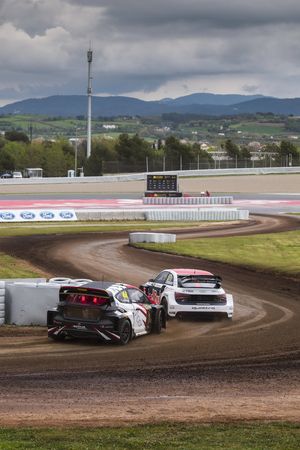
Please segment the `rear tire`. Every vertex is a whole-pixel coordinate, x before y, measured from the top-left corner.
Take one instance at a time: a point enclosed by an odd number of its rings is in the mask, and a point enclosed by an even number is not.
[[[163,316],[161,308],[160,310],[159,308],[156,312],[153,327],[152,332],[158,334],[160,334],[162,330],[163,324]]]
[[[121,321],[119,325],[119,337],[120,335],[119,344],[122,345],[127,345],[131,339],[132,336],[131,325],[130,321],[127,319],[125,319]]]

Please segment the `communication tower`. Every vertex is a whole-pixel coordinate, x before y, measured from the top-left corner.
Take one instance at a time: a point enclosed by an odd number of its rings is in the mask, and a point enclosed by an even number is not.
[[[88,86],[87,90],[88,100],[87,124],[87,157],[88,159],[91,155],[91,114],[92,92],[92,82],[91,69],[93,53],[91,48],[91,46],[87,52],[88,70]]]

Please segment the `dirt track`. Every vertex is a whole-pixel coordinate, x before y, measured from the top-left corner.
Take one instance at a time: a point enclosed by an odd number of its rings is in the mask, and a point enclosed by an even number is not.
[[[1,249],[30,261],[51,275],[86,276],[96,279],[126,280],[137,285],[163,268],[179,266],[205,268],[223,276],[225,288],[234,295],[236,309],[233,321],[169,321],[167,332],[159,336],[152,335],[137,339],[124,348],[76,341],[63,343],[48,342],[45,329],[18,330],[0,329],[0,359],[1,363],[0,388],[0,424],[50,425],[55,424],[110,425],[114,424],[168,420],[198,421],[249,420],[253,419],[298,421],[300,417],[299,343],[300,291],[298,282],[210,262],[136,250],[127,246],[127,234],[107,234],[95,233],[90,235],[70,236],[36,236],[28,238],[1,239]],[[201,231],[201,236],[260,232],[299,228],[299,221],[288,218],[256,217],[255,223],[247,227],[225,228]]]

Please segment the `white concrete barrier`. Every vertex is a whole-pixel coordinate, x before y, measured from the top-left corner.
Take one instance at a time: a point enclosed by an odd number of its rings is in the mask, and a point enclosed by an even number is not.
[[[129,234],[129,243],[172,243],[176,242],[176,234],[162,233],[140,232],[133,232]]]
[[[205,204],[203,205],[226,204],[233,204],[233,196],[219,196],[203,197],[197,196],[199,197],[143,197],[143,204],[158,205],[167,204],[182,205]]]
[[[59,298],[59,293],[60,285],[56,283],[23,283],[19,282],[10,284],[6,282],[6,323],[18,325],[46,325],[47,319],[47,310],[53,308],[57,305]]]
[[[145,211],[146,220],[153,221],[224,221],[249,220],[249,211],[245,210],[229,209],[205,209],[201,208],[197,209],[189,209],[156,209]]]
[[[249,211],[233,209],[227,209],[215,208],[211,209],[199,208],[171,208],[167,209],[159,208],[160,209],[130,210],[100,210],[91,212],[81,211],[77,213],[78,220],[96,220],[100,221],[125,220],[133,220],[162,221],[164,220],[169,221],[208,221],[249,220]]]
[[[5,323],[9,324],[13,324],[21,326],[30,325],[38,325],[45,326],[47,322],[47,310],[56,307],[59,300],[59,290],[61,285],[69,284],[80,285],[93,280],[85,279],[73,279],[62,277],[56,277],[50,282],[35,280],[30,281],[26,280],[21,281],[9,280],[5,281],[5,302],[2,303],[5,307]],[[0,279],[0,286],[4,281]]]

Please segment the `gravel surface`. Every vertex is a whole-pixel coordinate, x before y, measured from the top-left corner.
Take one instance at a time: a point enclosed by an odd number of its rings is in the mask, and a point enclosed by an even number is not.
[[[151,277],[165,267],[188,267],[203,268],[222,275],[225,289],[234,295],[236,309],[233,321],[185,321],[170,320],[166,333],[138,338],[125,347],[82,341],[67,341],[63,343],[48,341],[46,329],[42,327],[0,327],[0,421],[2,425],[109,425],[169,421],[194,421],[201,422],[247,420],[273,420],[300,421],[299,339],[300,295],[299,281],[202,260],[154,253],[128,247],[128,233],[94,233],[82,235],[33,236],[26,238],[4,238],[0,240],[1,250],[27,260],[53,276],[89,277],[95,279],[120,280],[138,284]],[[217,229],[181,230],[180,237],[214,236],[283,230],[299,228],[299,222],[289,217],[253,217],[249,226],[221,227]]]

